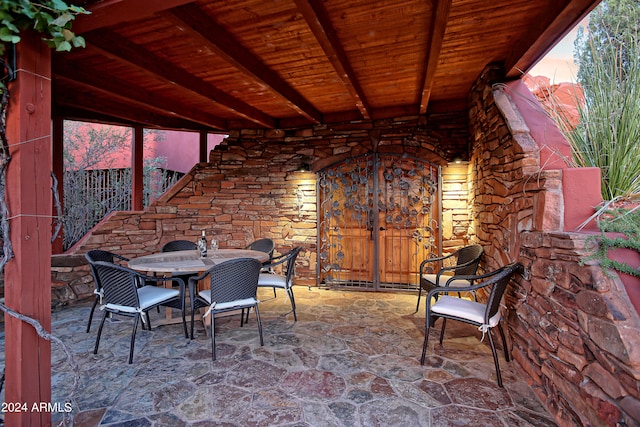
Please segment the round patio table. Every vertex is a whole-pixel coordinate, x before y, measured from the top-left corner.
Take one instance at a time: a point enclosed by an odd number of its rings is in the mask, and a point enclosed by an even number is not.
[[[208,250],[206,258],[201,258],[198,250],[192,250],[165,252],[151,254],[132,259],[128,263],[130,268],[139,271],[147,273],[163,273],[167,274],[182,273],[203,273],[217,264],[226,261],[239,258],[255,258],[262,262],[269,260],[269,255],[263,252],[244,249],[218,249],[216,250]]]
[[[217,264],[230,260],[241,258],[253,258],[263,262],[267,261],[270,257],[267,253],[259,251],[243,249],[209,249],[206,257],[201,258],[199,250],[190,250],[166,252],[161,252],[143,256],[129,260],[128,264],[131,269],[149,274],[153,273],[167,277],[173,274],[201,274],[208,270]],[[175,323],[178,319],[172,317],[172,309],[167,307],[166,320],[160,324],[168,324]],[[193,298],[196,290],[190,287],[189,292],[190,298]],[[170,280],[166,285],[171,286]]]

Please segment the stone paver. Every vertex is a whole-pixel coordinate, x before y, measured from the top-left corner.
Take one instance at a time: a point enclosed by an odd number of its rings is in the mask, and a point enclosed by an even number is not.
[[[149,331],[138,331],[133,365],[127,365],[131,320],[106,321],[98,355],[92,353],[101,313],[96,316],[90,333],[85,333],[89,305],[66,308],[53,314],[53,333],[67,343],[79,368],[79,385],[72,399],[74,426],[452,426],[465,425],[488,426],[549,426],[555,423],[522,378],[515,363],[500,359],[505,389],[497,387],[490,348],[479,340],[481,334],[471,326],[448,322],[444,346],[438,344],[439,324],[433,329],[425,367],[419,364],[424,326],[424,313],[413,314],[416,294],[333,291],[314,288],[295,287],[299,321],[294,323],[287,297],[281,292],[275,300],[270,290],[260,291],[265,346],[260,347],[255,315],[241,328],[238,315],[216,320],[217,362],[211,361],[211,343],[201,322],[197,322],[195,340],[184,339],[180,325],[159,326]],[[73,376],[61,348],[53,345],[52,402],[65,402],[73,388]],[[56,413],[53,422],[61,421],[61,413]],[[162,316],[153,312],[152,323]]]

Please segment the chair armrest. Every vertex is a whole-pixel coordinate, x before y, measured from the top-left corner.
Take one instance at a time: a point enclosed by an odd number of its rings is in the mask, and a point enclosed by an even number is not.
[[[447,266],[443,267],[438,271],[436,279],[437,283],[439,283],[440,276],[441,276],[443,272],[449,271],[453,271],[461,267],[465,267],[470,265],[476,262],[478,260],[474,259],[473,259],[465,263],[459,264],[458,264],[454,266]],[[464,278],[461,276],[455,276],[453,277],[460,278]],[[466,279],[472,281],[474,281],[471,279]]]
[[[490,281],[478,284],[465,287],[458,287],[452,288],[448,286],[451,281],[455,279],[461,279],[473,276],[452,276],[452,278],[447,281],[447,284],[443,287],[438,287],[433,289],[428,293],[427,297],[427,301],[430,301],[431,297],[432,297],[438,294],[444,294],[464,292],[472,292],[482,288],[489,287],[495,283]]]
[[[281,264],[285,263],[288,259],[289,258],[289,254],[288,253],[273,258],[270,260],[262,264],[262,268],[265,269],[269,269]]]
[[[479,275],[460,275],[452,276],[452,279],[447,280],[447,284],[448,286],[449,282],[453,280],[453,278],[458,279],[460,279],[472,281],[489,278],[496,275],[500,273],[507,268],[509,266],[505,266],[491,272]]]
[[[420,272],[422,273],[424,268],[428,263],[446,260],[447,259],[455,255],[455,253],[453,253],[448,255],[439,257],[428,258],[422,261],[420,265]]]
[[[118,259],[122,261],[128,262],[129,260],[129,258],[123,256],[115,253],[112,253],[112,255],[113,257]]]

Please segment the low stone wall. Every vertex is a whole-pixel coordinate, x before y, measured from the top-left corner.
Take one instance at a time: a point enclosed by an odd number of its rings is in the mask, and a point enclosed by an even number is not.
[[[546,119],[529,117],[541,113],[529,108],[524,113],[518,106],[526,96],[514,86],[497,84],[502,70],[490,66],[479,79],[472,92],[470,114],[471,135],[473,135],[469,183],[474,237],[485,249],[484,269],[491,270],[512,261],[521,261],[525,267],[525,273],[516,279],[505,297],[504,308],[511,351],[515,360],[523,369],[536,393],[562,426],[588,425],[593,426],[640,425],[640,319],[617,275],[607,276],[599,266],[579,264],[588,252],[586,245],[589,234],[564,231],[580,222],[564,212],[567,207],[575,208],[579,202],[567,197],[566,178],[558,141],[535,140],[527,123],[540,123]],[[593,182],[590,177],[580,188],[584,194],[591,190],[583,185]],[[538,132],[538,138],[550,138],[551,133]]]
[[[580,261],[587,255],[588,235],[579,233],[524,232],[519,260],[525,265],[527,273],[514,292],[509,294],[505,305],[509,308],[507,320],[511,333],[513,357],[526,371],[537,394],[562,425],[569,426],[579,425],[608,426],[640,424],[640,319],[628,296],[622,283],[615,273],[605,274],[599,265],[580,265]]]
[[[208,237],[217,236],[221,247],[243,247],[257,238],[268,237],[275,241],[277,251],[283,252],[294,246],[303,246],[304,250],[298,258],[296,284],[316,286],[317,229],[315,173],[295,171],[301,163],[313,164],[316,169],[348,157],[370,152],[379,152],[410,155],[446,166],[445,158],[464,152],[467,139],[467,124],[464,111],[430,116],[414,116],[371,122],[355,122],[295,130],[249,130],[233,133],[210,153],[209,162],[197,165],[168,192],[143,212],[116,212],[107,217],[67,254],[55,256],[52,263],[53,305],[58,306],[93,297],[93,286],[88,267],[83,264],[83,254],[94,248],[112,251],[130,258],[158,251],[165,242],[176,239],[196,240],[204,229]],[[466,243],[469,221],[468,212],[464,212],[468,195],[463,171],[450,172],[452,182],[443,184],[449,189],[443,202],[444,208],[453,211],[445,225],[446,247],[450,248]]]

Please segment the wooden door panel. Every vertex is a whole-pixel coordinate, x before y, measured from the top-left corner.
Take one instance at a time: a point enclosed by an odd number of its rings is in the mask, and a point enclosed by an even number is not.
[[[405,229],[401,230],[385,230],[380,232],[380,283],[415,284],[419,282],[419,268],[421,261],[427,257],[429,252],[427,248],[419,243],[416,239],[417,234],[414,229]]]
[[[331,285],[378,289],[379,287],[405,289],[417,289],[420,263],[437,249],[437,222],[439,218],[439,167],[417,159],[404,156],[370,154],[348,159],[319,172],[319,255],[319,282]]]
[[[373,275],[374,269],[373,264],[374,256],[373,241],[371,240],[369,231],[357,228],[347,228],[341,230],[340,236],[333,234],[334,241],[340,242],[332,254],[334,259],[339,262],[340,269],[333,271],[333,280],[342,283],[350,281],[373,283]]]

